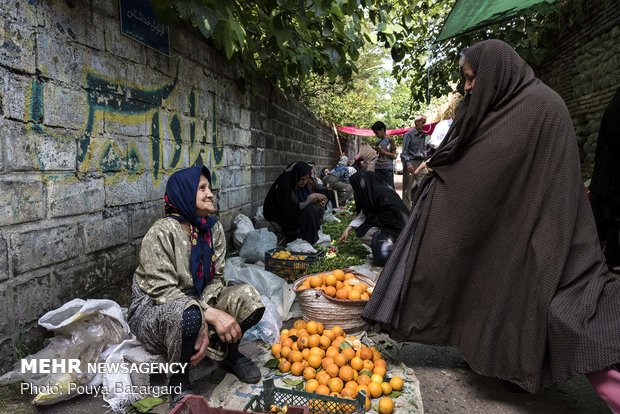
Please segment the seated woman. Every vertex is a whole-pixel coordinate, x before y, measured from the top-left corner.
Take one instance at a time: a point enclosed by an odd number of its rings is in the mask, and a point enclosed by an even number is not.
[[[206,356],[219,361],[242,381],[256,384],[262,376],[252,361],[239,352],[238,345],[244,332],[260,321],[265,309],[259,294],[254,287],[247,285],[226,286],[223,277],[226,243],[223,227],[214,214],[216,210],[209,169],[197,166],[178,171],[171,176],[167,184],[164,199],[166,217],[155,222],[142,241],[138,267],[134,275],[132,290],[132,301],[128,313],[129,327],[149,353],[162,355],[170,362],[188,362],[194,366]],[[180,387],[181,395],[191,392],[187,369],[183,374],[173,374],[169,379],[169,387]]]
[[[344,206],[351,197],[353,191],[349,181],[349,170],[347,165],[348,157],[342,156],[336,167],[331,170],[326,167],[321,170],[321,178],[325,184],[338,193],[338,207]]]
[[[397,240],[409,217],[409,211],[402,200],[394,190],[386,184],[382,178],[375,172],[359,172],[350,177],[350,182],[353,189],[357,216],[347,227],[339,239],[340,242],[346,240],[351,230],[356,228],[356,233],[363,243],[372,248],[374,261],[381,265],[384,264],[391,250],[392,245]]]
[[[266,219],[279,225],[287,243],[298,238],[305,240],[312,244],[316,243],[327,199],[325,195],[313,191],[313,187],[310,183],[312,167],[305,162],[297,161],[288,165],[272,185],[265,199],[263,211]]]

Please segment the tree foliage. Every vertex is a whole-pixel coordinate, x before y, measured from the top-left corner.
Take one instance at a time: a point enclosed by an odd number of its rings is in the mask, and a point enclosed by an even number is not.
[[[455,0],[164,0],[151,0],[159,16],[177,16],[193,25],[229,58],[237,60],[250,69],[249,73],[259,73],[277,86],[306,102],[328,122],[367,125],[376,114],[381,114],[394,126],[407,122],[414,111],[434,97],[439,97],[451,91],[459,79],[458,54],[465,47],[483,39],[498,38],[507,41],[531,64],[541,63],[553,45],[553,38],[562,27],[573,24],[588,9],[586,0],[559,0],[551,5],[545,2],[510,20],[467,33],[441,43],[434,42]],[[361,55],[370,54],[370,62],[377,57],[376,47],[384,48],[394,61],[392,75],[409,89],[412,97],[406,98],[406,87],[393,83],[392,99],[396,99],[391,107],[382,101],[385,85],[380,85],[381,64],[369,65]]]

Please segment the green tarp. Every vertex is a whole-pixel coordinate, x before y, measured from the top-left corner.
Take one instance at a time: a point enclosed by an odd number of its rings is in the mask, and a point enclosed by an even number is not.
[[[517,15],[521,11],[531,7],[537,4],[545,2],[550,4],[555,2],[555,0],[457,0],[454,6],[448,16],[437,41],[442,41],[466,32],[508,19]]]

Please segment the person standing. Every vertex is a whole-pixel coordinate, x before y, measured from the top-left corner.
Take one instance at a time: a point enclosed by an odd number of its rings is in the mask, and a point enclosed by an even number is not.
[[[592,195],[592,207],[600,241],[604,242],[606,259],[610,270],[620,271],[620,154],[620,87],[616,92],[611,102],[607,108],[602,118],[596,147],[594,168],[590,188]]]
[[[393,161],[396,157],[395,148],[392,142],[386,135],[386,126],[382,121],[377,121],[372,125],[371,129],[379,139],[376,149],[378,156],[376,164],[375,171],[390,187],[394,189],[394,172]]]
[[[586,374],[594,388],[614,412],[620,412],[620,373],[617,369],[620,358],[620,281],[609,273],[598,240],[594,219],[584,188],[574,127],[566,105],[557,93],[536,78],[532,69],[508,44],[499,40],[485,40],[465,50],[461,62],[467,96],[459,108],[449,133],[432,157],[417,168],[431,168],[432,175],[417,193],[414,208],[378,280],[373,295],[361,315],[367,320],[380,323],[394,339],[456,347],[474,372],[506,381],[532,393],[580,374]]]
[[[409,210],[412,206],[412,194],[414,188],[417,188],[426,175],[422,173],[415,174],[415,171],[427,156],[427,146],[426,148],[427,135],[422,131],[426,122],[426,117],[422,115],[415,118],[415,127],[404,135],[403,148],[401,154],[401,160],[403,164],[403,184],[402,195],[403,201]]]
[[[354,165],[358,165],[360,171],[375,171],[376,162],[378,157],[377,152],[365,141],[361,139],[359,150],[354,157]]]

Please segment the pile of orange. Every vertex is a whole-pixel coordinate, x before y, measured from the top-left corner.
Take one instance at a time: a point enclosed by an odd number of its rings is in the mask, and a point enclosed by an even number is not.
[[[299,286],[296,291],[300,292],[309,289],[316,289],[321,291],[327,296],[341,300],[362,301],[368,301],[372,294],[373,288],[368,286],[368,284],[359,279],[352,273],[345,273],[342,269],[337,269],[330,272],[307,276]]]
[[[284,373],[290,373],[295,376],[304,376],[306,392],[355,399],[361,390],[366,394],[365,409],[369,410],[373,398],[383,397],[380,402],[381,414],[392,413],[394,404],[390,397],[384,397],[395,391],[400,391],[403,387],[403,379],[397,376],[385,381],[386,377],[387,365],[381,354],[376,348],[367,346],[354,336],[348,336],[339,325],[327,330],[320,322],[297,320],[291,329],[282,329],[280,336],[280,341],[272,345],[271,350],[273,356],[279,359],[278,369]]]

